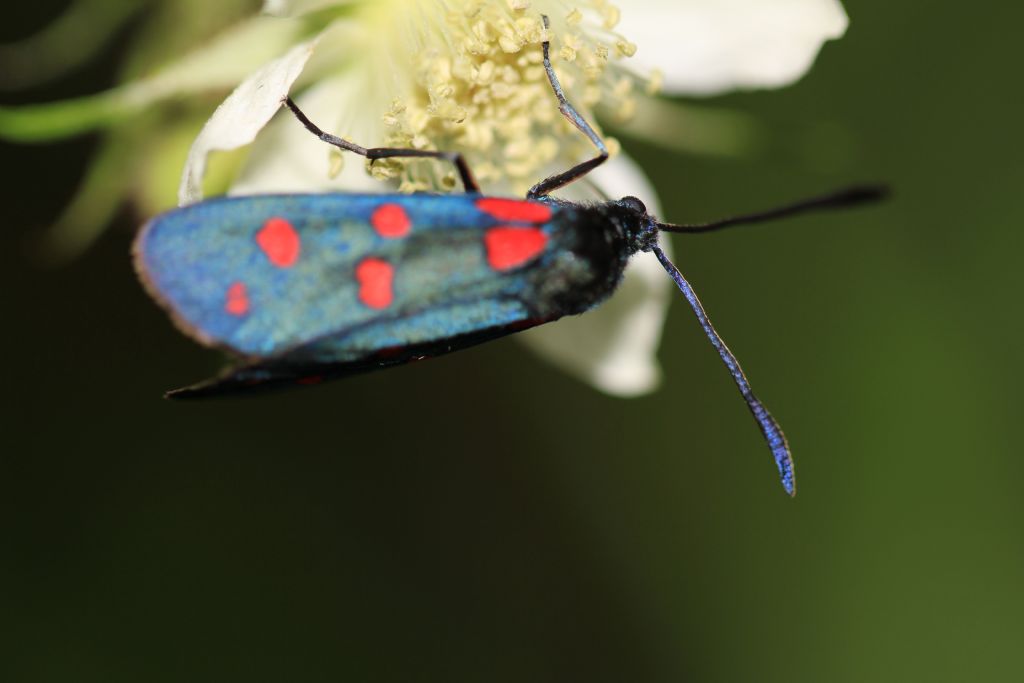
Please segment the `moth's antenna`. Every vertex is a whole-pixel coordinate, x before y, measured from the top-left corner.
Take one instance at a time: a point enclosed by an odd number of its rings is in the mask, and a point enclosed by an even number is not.
[[[737,216],[703,224],[683,225],[657,223],[659,230],[676,233],[698,233],[709,232],[737,225],[759,223],[816,210],[827,210],[845,208],[865,203],[879,201],[887,197],[889,193],[888,187],[881,185],[865,185],[846,188],[824,195],[808,199],[767,211]]]
[[[771,450],[778,468],[782,484],[788,495],[795,495],[794,466],[790,450],[784,435],[778,423],[753,393],[748,381],[737,359],[728,348],[711,323],[702,305],[691,286],[676,267],[656,244],[653,251],[663,266],[675,282],[690,305],[705,333],[731,374],[749,408],[757,422]]]

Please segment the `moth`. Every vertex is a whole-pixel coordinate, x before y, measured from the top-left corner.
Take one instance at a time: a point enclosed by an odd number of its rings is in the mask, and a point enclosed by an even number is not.
[[[653,252],[683,294],[707,336],[731,374],[770,447],[786,492],[795,493],[792,457],[780,426],[755,396],[739,364],[712,325],[691,286],[657,244],[660,232],[699,233],[791,215],[816,208],[838,208],[880,198],[882,187],[855,187],[769,211],[696,226],[659,222],[635,196],[585,206],[551,196],[552,192],[586,175],[610,156],[600,136],[567,100],[550,62],[548,42],[542,44],[543,64],[560,111],[598,150],[594,157],[535,184],[524,199],[483,196],[464,158],[457,152],[362,147],[321,130],[288,98],[284,103],[303,126],[326,143],[373,160],[400,157],[441,159],[454,164],[466,192],[459,194],[291,194],[217,198],[164,213],[143,226],[133,247],[135,266],[143,284],[183,332],[202,344],[224,350],[235,362],[219,376],[167,393],[170,398],[195,398],[284,386],[305,385],[440,355],[589,310],[608,298],[619,284],[630,257],[640,252]]]

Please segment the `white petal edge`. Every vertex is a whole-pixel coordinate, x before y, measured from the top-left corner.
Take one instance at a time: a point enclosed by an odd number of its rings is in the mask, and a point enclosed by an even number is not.
[[[518,335],[519,339],[543,358],[608,394],[624,397],[639,396],[655,390],[660,383],[661,370],[656,357],[667,308],[671,300],[672,283],[653,254],[643,253],[635,255],[627,267],[623,281],[610,299],[591,311],[532,329]],[[587,176],[605,195],[616,198],[628,195],[638,196],[654,215],[659,211],[658,201],[652,186],[637,164],[621,154]],[[568,198],[581,198],[583,185],[574,190],[560,193]],[[667,241],[660,245],[668,251]]]
[[[253,144],[248,158],[238,178],[229,190],[229,194],[236,195],[288,192],[383,192],[394,190],[383,182],[374,179],[367,173],[364,159],[352,153],[344,152],[342,172],[332,179],[329,175],[330,157],[334,149],[311,134],[289,113],[284,112],[264,129]],[[359,74],[351,71],[339,76],[319,82],[294,98],[298,106],[316,123],[327,130],[365,146],[379,145],[380,133],[379,117],[365,116],[366,112],[385,111],[386,103],[378,107],[367,101]],[[345,128],[334,128],[339,120],[346,121]]]
[[[150,77],[132,82],[116,91],[125,101],[139,107],[167,97],[217,89],[227,89],[237,84],[258,68],[304,38],[309,38],[309,33],[301,22],[265,17],[252,17],[227,28],[209,42],[162,68]]]
[[[179,188],[179,205],[186,205],[202,199],[202,180],[205,173],[208,155],[212,152],[236,149],[252,142],[281,106],[281,101],[287,94],[314,51],[318,39],[314,39],[295,46],[284,55],[264,65],[243,81],[222,103],[203,127],[189,151]]]
[[[824,42],[841,37],[847,28],[848,18],[839,0],[645,0],[631,3],[624,9],[618,30],[640,47],[631,61],[643,70],[658,68],[665,76],[663,91],[668,94],[712,95],[733,89],[775,88],[793,83],[809,70]]]

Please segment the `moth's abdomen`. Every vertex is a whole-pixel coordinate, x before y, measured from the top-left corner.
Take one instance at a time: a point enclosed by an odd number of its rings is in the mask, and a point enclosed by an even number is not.
[[[278,356],[294,349],[317,347],[327,340],[336,361],[358,358],[384,347],[428,342],[457,335],[551,319],[589,307],[579,293],[607,274],[594,271],[605,255],[595,256],[587,230],[601,226],[580,226],[559,207],[535,202],[470,196],[401,195],[288,195],[219,199],[157,216],[141,233],[136,245],[136,266],[150,290],[186,332],[205,343],[257,358]]]

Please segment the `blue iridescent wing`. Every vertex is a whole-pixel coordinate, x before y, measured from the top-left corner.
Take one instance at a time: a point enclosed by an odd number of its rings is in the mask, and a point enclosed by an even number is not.
[[[136,244],[136,266],[152,294],[169,310],[179,327],[203,343],[225,349],[245,359],[244,368],[275,368],[269,373],[254,372],[245,380],[256,384],[272,375],[302,375],[322,365],[350,365],[333,371],[373,369],[388,354],[387,365],[482,341],[565,314],[539,291],[536,282],[564,269],[563,230],[553,216],[565,210],[547,204],[466,195],[462,196],[420,195],[293,195],[226,198],[202,203],[160,215],[142,230]],[[554,284],[571,285],[563,272]]]

